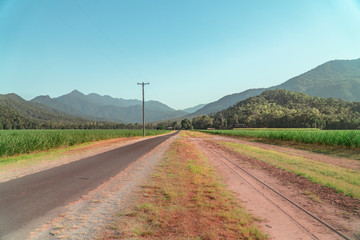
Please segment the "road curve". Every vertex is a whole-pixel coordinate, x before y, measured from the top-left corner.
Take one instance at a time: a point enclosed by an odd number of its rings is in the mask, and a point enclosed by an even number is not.
[[[177,133],[152,138],[129,145],[100,154],[63,165],[50,169],[2,183],[0,183],[0,239],[5,236],[26,226],[26,224],[35,219],[44,215],[49,211],[57,207],[64,206],[69,202],[73,201],[95,188],[114,176],[145,154],[149,152],[157,146]]]

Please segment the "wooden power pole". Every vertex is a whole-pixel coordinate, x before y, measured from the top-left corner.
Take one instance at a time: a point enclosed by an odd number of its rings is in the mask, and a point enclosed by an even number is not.
[[[144,82],[140,83],[137,83],[137,85],[142,85],[142,99],[143,103],[142,108],[143,124],[143,137],[145,137],[145,108],[144,93],[144,87],[145,85],[149,85],[149,82],[146,83]]]

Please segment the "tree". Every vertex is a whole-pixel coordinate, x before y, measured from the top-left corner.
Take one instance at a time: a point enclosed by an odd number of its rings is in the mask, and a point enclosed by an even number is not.
[[[199,116],[195,117],[192,121],[192,124],[195,129],[206,129],[210,127],[212,127],[213,123],[213,119],[210,117],[206,115],[201,115],[203,116]]]
[[[188,119],[183,119],[181,122],[181,129],[187,130],[191,129],[189,130],[193,129],[193,126],[190,120]]]
[[[166,127],[164,123],[162,122],[156,125],[156,127],[157,130],[162,130],[166,129]]]
[[[178,122],[174,121],[175,122],[172,122],[171,126],[173,130],[178,129],[179,129],[179,125]]]

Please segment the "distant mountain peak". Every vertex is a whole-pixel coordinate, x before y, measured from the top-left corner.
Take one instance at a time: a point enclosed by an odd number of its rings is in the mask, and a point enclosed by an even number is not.
[[[42,95],[38,96],[34,98],[31,100],[29,101],[32,102],[39,102],[37,103],[41,102],[39,103],[44,102],[48,102],[54,100],[48,95]]]
[[[42,98],[43,99],[50,99],[52,98],[48,95],[41,95],[39,96],[38,96],[35,98],[34,99]]]
[[[83,99],[87,97],[88,96],[79,91],[75,89],[76,90],[74,90],[69,93],[56,98],[54,98],[58,100],[61,99],[67,98],[78,99]]]
[[[14,93],[9,93],[7,94],[1,95],[7,98],[10,98],[16,100],[24,101],[24,99],[18,95]]]
[[[85,95],[79,91],[75,89],[76,90],[74,90],[68,94],[77,95]]]

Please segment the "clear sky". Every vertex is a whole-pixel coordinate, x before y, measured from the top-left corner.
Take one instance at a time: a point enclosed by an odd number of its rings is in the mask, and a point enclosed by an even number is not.
[[[141,99],[141,87],[135,83],[144,81],[151,83],[146,88],[146,100],[158,100],[176,109],[180,109],[214,101],[226,95],[243,91],[247,89],[274,86],[330,60],[339,59],[360,59],[360,0],[169,0],[13,0],[0,0],[0,94],[14,92],[28,100],[39,95],[49,95],[54,98],[76,89],[86,94],[94,92],[103,95],[128,99]]]

